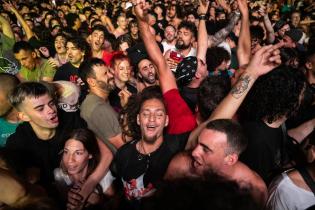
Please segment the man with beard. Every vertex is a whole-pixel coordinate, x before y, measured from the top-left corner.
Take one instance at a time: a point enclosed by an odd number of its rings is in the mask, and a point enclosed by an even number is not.
[[[193,43],[195,42],[197,35],[197,29],[196,27],[192,22],[182,21],[178,27],[176,44],[174,49],[171,49],[165,53],[165,60],[166,58],[168,64],[172,71],[175,71],[178,64],[183,58],[191,56],[196,56],[196,48],[193,47]]]
[[[19,80],[14,76],[10,74],[6,73],[0,73],[0,102],[1,100],[0,107],[0,148],[5,146],[7,139],[11,134],[15,132],[17,125],[18,127],[19,121],[16,109],[13,108],[10,103],[9,100],[8,96],[19,83]]]
[[[117,152],[114,159],[111,170],[114,176],[122,180],[126,200],[127,200],[125,209],[132,209],[138,205],[138,201],[142,198],[150,195],[154,192],[156,187],[163,177],[169,162],[174,155],[179,151],[184,149],[188,138],[189,132],[176,135],[163,134],[164,129],[168,124],[168,117],[162,94],[157,86],[145,88],[139,96],[139,109],[137,112],[137,124],[141,133],[141,139],[135,139],[121,147]]]
[[[179,5],[175,3],[176,4],[171,4],[167,9],[167,11],[166,18],[169,23],[170,24],[174,26],[176,28],[178,28],[182,20],[180,16],[181,16],[180,12],[181,13]]]
[[[89,89],[89,94],[87,95],[80,108],[81,110],[80,114],[83,119],[87,122],[88,126],[96,135],[99,138],[110,148],[113,153],[115,153],[117,148],[123,145],[121,128],[118,121],[118,117],[116,113],[110,105],[108,99],[110,92],[115,88],[114,79],[113,75],[110,70],[105,64],[103,60],[97,58],[93,58],[82,63],[79,69],[80,76],[84,82],[88,85]]]
[[[163,45],[164,53],[171,49],[175,48],[176,40],[176,29],[173,25],[169,25],[165,27],[164,35],[165,39],[160,43]]]
[[[137,66],[138,66],[138,72],[137,77],[138,75],[137,84],[137,90],[140,92],[146,87],[157,85],[158,85],[157,75],[156,72],[156,68],[153,63],[149,59],[145,58],[141,60],[140,61]]]

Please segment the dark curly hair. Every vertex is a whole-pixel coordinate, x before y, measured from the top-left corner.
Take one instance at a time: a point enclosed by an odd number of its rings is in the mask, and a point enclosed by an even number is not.
[[[152,99],[157,99],[159,100],[165,105],[160,87],[158,86],[151,86],[146,88],[142,91],[143,92],[137,94],[130,97],[127,104],[124,108],[120,113],[120,122],[121,126],[123,129],[123,137],[124,137],[128,136],[133,138],[131,139],[140,139],[141,137],[141,131],[139,126],[137,123],[137,116],[139,113],[141,108],[145,101]]]
[[[256,82],[248,94],[243,104],[240,109],[240,112],[242,120],[265,120],[269,123],[275,122],[277,120],[283,117],[288,118],[296,113],[301,103],[301,94],[304,94],[306,83],[305,76],[301,72],[285,66],[280,66],[275,69],[267,74],[260,77]]]

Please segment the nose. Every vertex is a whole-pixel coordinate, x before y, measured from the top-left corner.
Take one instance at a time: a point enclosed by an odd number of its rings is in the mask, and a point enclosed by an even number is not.
[[[56,111],[55,106],[55,104],[51,105],[48,105],[48,106],[47,110],[48,114],[52,114],[56,112],[55,109]]]
[[[149,119],[150,122],[154,122],[156,118],[155,114],[150,114]]]
[[[198,144],[192,152],[192,157],[195,158],[199,156],[199,152],[200,148],[199,150],[200,146]]]

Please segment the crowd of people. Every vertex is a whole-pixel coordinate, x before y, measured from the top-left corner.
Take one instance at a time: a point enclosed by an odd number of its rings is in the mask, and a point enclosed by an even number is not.
[[[279,1],[267,0],[55,0],[1,0],[0,13],[0,209],[30,209],[35,210],[80,209],[173,209],[240,209],[301,210],[315,208],[315,3],[311,0]]]

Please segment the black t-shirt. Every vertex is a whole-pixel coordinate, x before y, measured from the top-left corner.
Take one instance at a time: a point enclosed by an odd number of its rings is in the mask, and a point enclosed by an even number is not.
[[[124,190],[127,200],[136,200],[149,194],[153,192],[157,185],[162,179],[167,169],[169,163],[174,155],[178,152],[184,150],[186,144],[190,133],[186,133],[178,135],[171,135],[165,134],[163,142],[159,148],[151,154],[145,155],[138,152],[136,145],[138,141],[134,140],[123,146],[118,150],[115,156],[111,169],[112,173],[117,177],[121,178],[124,186]]]
[[[27,122],[21,124],[17,127],[16,132],[9,137],[6,144],[6,148],[11,151],[18,156],[23,157],[23,164],[26,168],[33,167],[40,169],[41,177],[40,183],[44,185],[49,185],[53,180],[53,170],[59,166],[60,162],[60,157],[62,157],[58,154],[62,151],[64,144],[68,137],[68,136],[74,129],[86,127],[85,121],[80,118],[80,116],[74,113],[66,113],[58,110],[58,114],[60,123],[56,130],[56,133],[54,137],[48,140],[42,140],[37,137],[31,125]]]
[[[68,62],[58,68],[56,72],[53,80],[56,81],[62,80],[65,81],[69,81],[73,83],[78,85],[80,88],[80,95],[79,102],[81,103],[85,98],[88,93],[88,89],[87,85],[83,83],[83,82],[79,76],[78,68],[74,67],[70,62]]]
[[[121,90],[120,88],[116,87],[115,88],[115,89],[110,92],[109,96],[109,100],[110,104],[114,109],[117,112],[119,112],[122,108],[120,101],[119,93]],[[127,83],[126,84],[127,90],[132,94],[133,94],[137,93],[137,89],[133,86]]]
[[[248,145],[245,151],[241,154],[240,159],[243,162],[256,172],[263,178],[266,183],[268,183],[270,177],[274,172],[276,170],[280,169],[281,165],[281,152],[283,137],[283,133],[281,127],[277,128],[272,128],[268,126],[262,121],[256,122],[247,122],[243,124],[244,131],[248,139]]]

